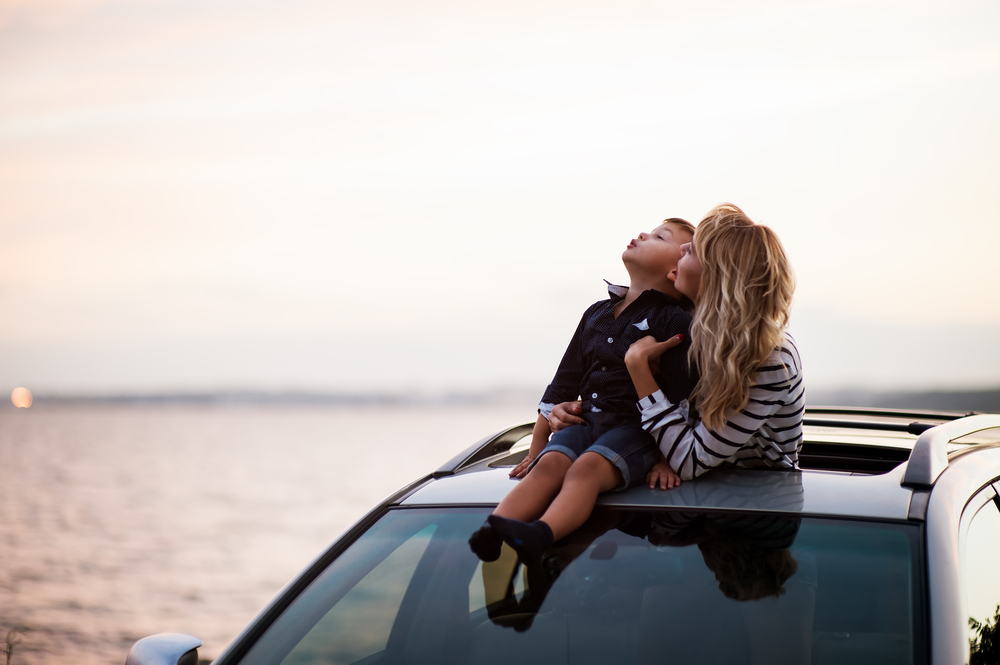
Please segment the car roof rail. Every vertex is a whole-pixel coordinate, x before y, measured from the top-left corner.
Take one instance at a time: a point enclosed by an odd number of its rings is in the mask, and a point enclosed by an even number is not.
[[[807,407],[802,423],[807,426],[895,431],[918,435],[940,424],[940,421],[951,421],[974,415],[974,411],[969,413],[914,410],[888,409],[876,409],[861,407],[821,407]],[[909,423],[837,418],[818,418],[817,415],[864,417],[871,418],[890,418],[902,420],[912,418],[937,421],[932,423],[914,421]]]
[[[976,415],[974,411],[945,411],[914,409],[901,409],[836,406],[806,406],[806,414],[813,414],[859,416],[901,418],[920,418],[938,420],[954,420],[972,415]]]
[[[917,422],[905,423],[885,423],[865,421],[854,421],[834,419],[823,419],[806,416],[803,420],[803,424],[808,426],[842,428],[905,432],[911,434],[918,435],[936,426],[935,424]]]
[[[527,423],[506,428],[498,431],[482,439],[460,453],[444,464],[437,470],[431,474],[433,478],[437,478],[452,475],[463,469],[495,455],[508,451],[515,443],[531,433],[535,423]]]
[[[1000,415],[980,414],[965,417],[928,429],[919,436],[912,450],[901,485],[909,487],[922,488],[931,487],[948,465],[947,446],[951,441],[979,431],[1000,427]]]

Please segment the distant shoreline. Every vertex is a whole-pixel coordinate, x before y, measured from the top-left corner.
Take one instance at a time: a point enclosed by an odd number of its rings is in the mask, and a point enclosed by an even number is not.
[[[957,391],[877,391],[853,389],[807,391],[807,405],[874,407],[900,409],[918,409],[965,412],[969,411],[1000,413],[1000,388],[981,390]]]
[[[90,395],[36,395],[34,401],[36,406],[101,404],[116,405],[257,405],[366,406],[370,405],[419,406],[523,404],[533,407],[537,399],[536,391],[505,389],[479,392],[452,392],[437,394],[382,393],[355,393],[288,391],[278,392],[254,391],[179,392]],[[854,389],[807,391],[807,403],[811,405],[873,407],[957,411],[1000,412],[1000,388],[983,390],[953,391],[881,391]]]
[[[336,393],[296,391],[275,392],[257,391],[180,392],[89,395],[34,395],[34,405],[112,404],[117,405],[313,405],[325,406],[406,405],[478,405],[523,403],[534,406],[538,397],[535,391],[500,390],[493,392],[453,392],[438,394],[375,393]]]

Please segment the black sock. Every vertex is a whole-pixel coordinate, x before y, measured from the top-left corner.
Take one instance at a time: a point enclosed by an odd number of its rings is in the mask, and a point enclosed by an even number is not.
[[[487,519],[502,539],[516,551],[521,562],[527,565],[535,565],[539,564],[545,551],[552,546],[554,540],[552,531],[548,525],[539,520],[527,523],[494,515],[490,515]]]
[[[473,553],[481,560],[485,562],[489,562],[496,561],[500,555],[503,541],[497,532],[488,522],[484,522],[482,526],[470,537],[468,542]]]

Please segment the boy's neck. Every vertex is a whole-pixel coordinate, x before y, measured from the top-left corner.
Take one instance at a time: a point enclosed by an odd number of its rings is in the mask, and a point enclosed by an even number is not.
[[[680,302],[683,297],[668,279],[657,280],[631,279],[628,287],[628,291],[623,300],[618,303],[615,308],[616,317],[620,313],[639,297],[643,292],[651,289],[659,291],[671,297]]]

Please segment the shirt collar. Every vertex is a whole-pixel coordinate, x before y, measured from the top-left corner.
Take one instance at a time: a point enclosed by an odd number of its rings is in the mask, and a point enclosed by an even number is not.
[[[628,292],[628,287],[626,286],[612,284],[605,279],[612,306],[615,306],[625,298]],[[675,299],[668,295],[654,289],[649,289],[640,294],[640,298],[649,294],[655,297],[661,298],[671,304],[680,305]]]
[[[628,287],[619,285],[612,284],[605,279],[605,281],[612,304],[615,305],[623,300],[626,296],[628,292]]]

